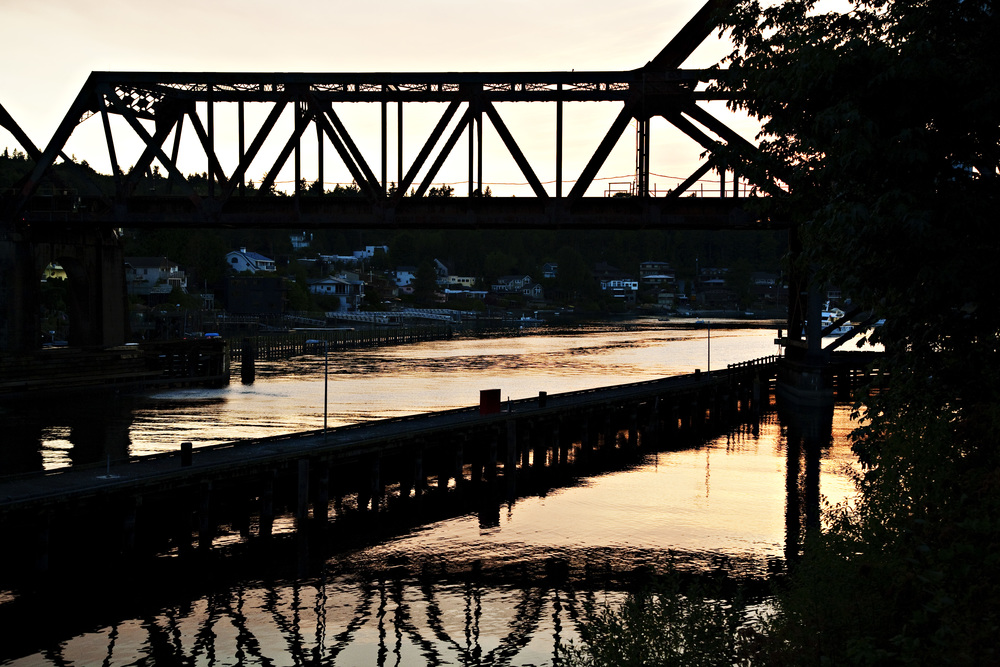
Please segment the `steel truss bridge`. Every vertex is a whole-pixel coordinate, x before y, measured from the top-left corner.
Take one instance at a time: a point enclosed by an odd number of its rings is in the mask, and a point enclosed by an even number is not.
[[[260,73],[96,72],[91,75],[44,151],[36,148],[1,107],[0,120],[36,163],[5,204],[15,221],[33,223],[72,221],[110,227],[182,226],[487,228],[738,228],[775,226],[747,214],[738,195],[740,180],[719,157],[726,151],[751,152],[755,147],[704,108],[703,102],[725,98],[708,88],[724,71],[679,67],[716,27],[712,17],[726,2],[709,0],[675,38],[643,68],[623,71],[464,73],[356,73],[318,74]],[[115,185],[112,193],[93,187],[44,193],[38,188],[59,158],[68,164],[66,145],[82,122],[99,116]],[[695,171],[662,197],[650,188],[650,122],[659,116],[695,141],[702,156]],[[579,174],[564,173],[564,106],[582,102],[616,103],[619,110]],[[555,107],[548,131],[555,149],[554,164],[532,165],[498,108],[501,103],[546,103]],[[483,130],[488,121],[531,190],[530,197],[484,197]],[[634,122],[636,127],[635,178],[628,197],[585,197],[618,141]],[[405,108],[435,102],[445,109],[415,155],[403,156]],[[468,185],[465,197],[429,197],[446,159],[459,155],[464,133],[468,144]],[[325,194],[324,151],[335,151],[356,185],[356,197]],[[379,137],[353,135],[343,120],[344,103],[376,108],[368,127],[380,127]],[[277,175],[292,164],[295,176],[291,196],[271,196]],[[220,135],[234,135],[232,126],[221,127],[223,118],[236,118],[237,157],[223,154]],[[119,155],[122,143],[141,144],[141,153],[129,169],[120,166]],[[315,188],[304,188],[303,160],[318,156]],[[182,158],[204,165],[206,178],[196,181],[178,167]],[[694,188],[711,171],[719,179],[708,197]],[[163,167],[167,186],[150,193],[149,178]],[[197,141],[183,144],[198,155],[181,154],[182,136],[193,134]],[[247,187],[249,175],[265,172],[259,187]],[[556,174],[551,193],[538,174]],[[389,150],[394,142],[396,173],[389,174]],[[366,154],[360,146],[377,146],[378,155]],[[390,136],[390,117],[395,115],[396,138]],[[768,191],[768,184],[749,184]]]

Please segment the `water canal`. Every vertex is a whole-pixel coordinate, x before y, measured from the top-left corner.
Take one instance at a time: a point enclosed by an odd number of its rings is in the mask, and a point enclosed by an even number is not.
[[[317,541],[276,526],[277,538],[265,548],[232,542],[195,567],[174,557],[114,580],[58,582],[33,593],[0,593],[0,665],[181,664],[216,665],[280,665],[553,664],[559,647],[575,639],[585,606],[621,600],[637,569],[719,571],[733,576],[762,579],[780,568],[808,512],[801,489],[811,468],[802,450],[800,430],[773,413],[708,440],[660,449],[584,471],[563,472],[521,483],[514,497],[449,494],[397,512],[347,517],[344,529]],[[74,416],[41,423],[41,445],[29,464],[51,468],[99,459],[123,448],[136,454],[170,450],[186,439],[196,445],[322,427],[325,412],[330,425],[476,404],[480,389],[500,388],[504,397],[519,398],[705,370],[775,353],[774,330],[714,327],[710,330],[650,320],[567,331],[553,329],[479,339],[465,338],[259,364],[256,382],[222,389],[173,391],[120,401],[102,432],[106,449],[90,442],[81,457],[73,439],[82,432]],[[827,503],[851,497],[850,410],[838,406],[818,457],[819,491]]]

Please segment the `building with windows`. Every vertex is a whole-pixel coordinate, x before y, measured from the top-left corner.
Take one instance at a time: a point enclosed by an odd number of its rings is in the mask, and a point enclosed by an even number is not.
[[[276,265],[274,260],[266,257],[256,252],[248,251],[246,247],[242,247],[237,251],[232,251],[226,255],[226,261],[229,267],[236,273],[267,273],[276,271]]]

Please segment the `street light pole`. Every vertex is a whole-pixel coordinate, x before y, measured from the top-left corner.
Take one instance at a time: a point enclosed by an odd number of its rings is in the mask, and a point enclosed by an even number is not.
[[[711,368],[711,327],[710,322],[706,320],[707,332],[707,374],[710,378]]]
[[[323,426],[324,436],[327,432],[327,416],[328,394],[328,352],[329,342],[325,338],[324,343],[324,413]]]

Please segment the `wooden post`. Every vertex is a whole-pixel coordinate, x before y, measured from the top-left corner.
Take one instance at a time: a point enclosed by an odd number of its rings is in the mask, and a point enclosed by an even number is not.
[[[261,504],[258,533],[259,537],[266,538],[271,536],[273,527],[274,515],[274,507],[273,503],[275,476],[276,472],[272,469],[265,473],[263,481],[263,487],[261,495]]]
[[[308,516],[309,478],[309,460],[305,458],[297,460],[297,495],[296,518],[297,522],[300,526],[307,520]]]
[[[212,545],[212,541],[214,537],[214,523],[211,512],[212,506],[212,481],[202,481],[200,488],[199,519],[199,548],[202,550],[209,550]]]

